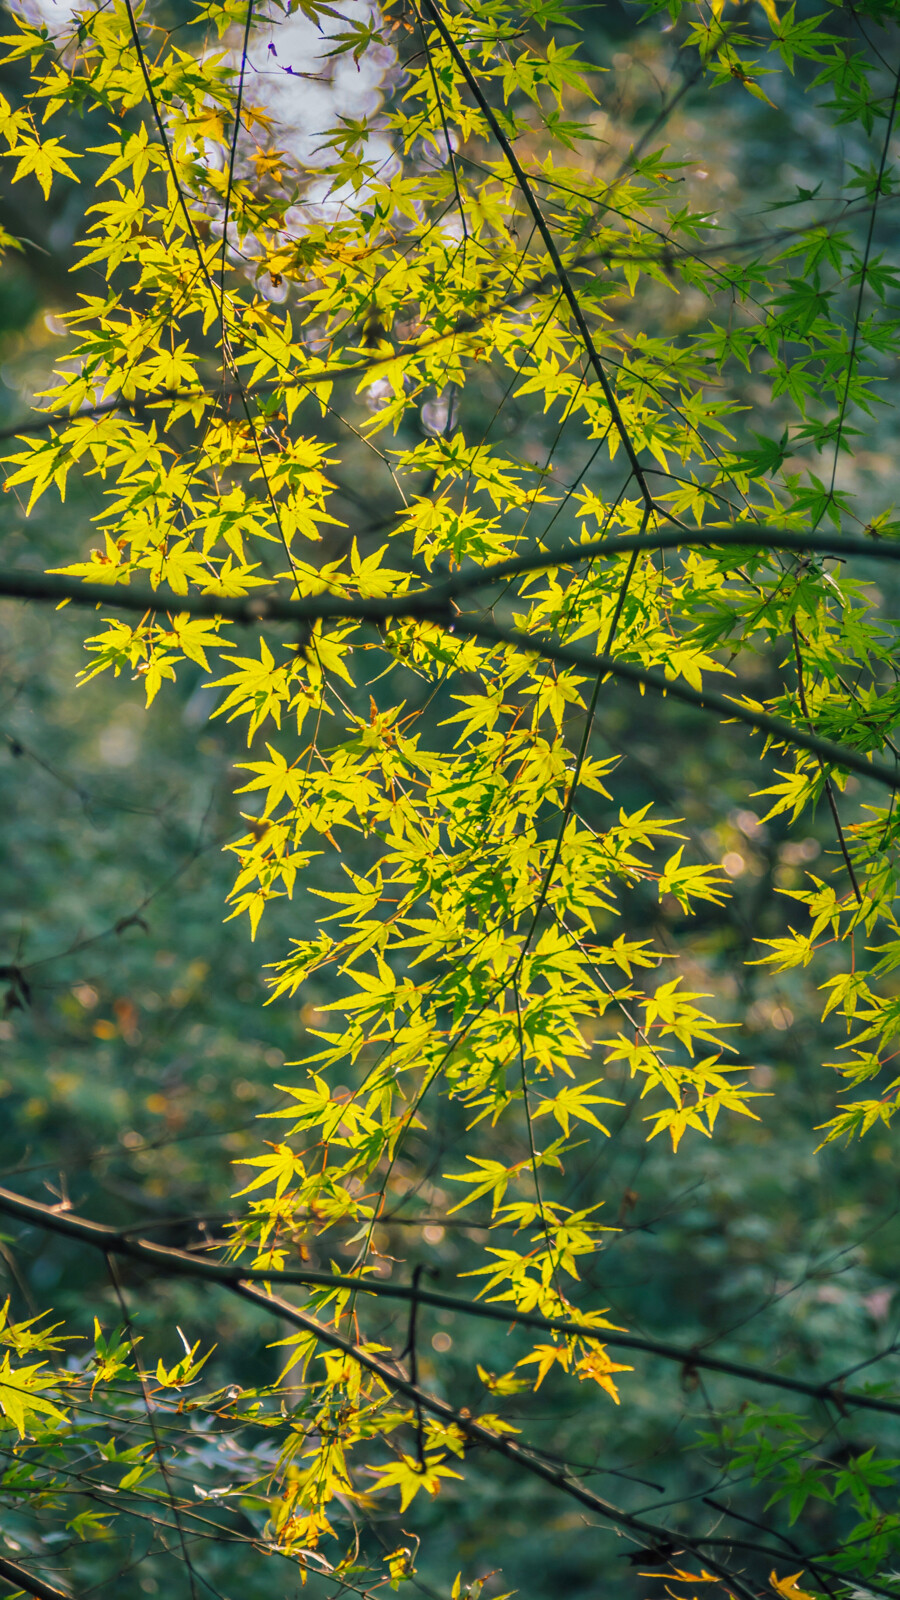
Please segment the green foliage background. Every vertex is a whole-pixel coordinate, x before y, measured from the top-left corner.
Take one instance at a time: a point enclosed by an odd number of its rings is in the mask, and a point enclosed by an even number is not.
[[[370,854],[317,857],[290,901],[273,901],[251,946],[243,923],[221,921],[234,863],[222,848],[242,836],[256,797],[234,797],[246,751],[243,727],[209,717],[218,700],[193,664],[144,711],[142,685],[98,677],[74,694],[86,630],[79,612],[2,603],[3,965],[8,1007],[0,1028],[0,1160],[8,1186],[184,1248],[217,1236],[237,1210],[234,1160],[260,1151],[258,1114],[282,1105],[283,1065],[304,1058],[340,985],[326,973],[266,1007],[265,971],[317,911],[310,889],[340,890],[343,865],[367,871]],[[845,1037],[836,1016],[822,1024],[818,984],[841,964],[776,973],[752,965],[756,940],[786,937],[797,908],[777,893],[842,865],[824,801],[795,828],[764,814],[758,744],[698,710],[618,690],[601,698],[595,754],[623,753],[615,804],[684,818],[692,861],[725,862],[735,895],[692,916],[640,886],[622,897],[620,932],[678,950],[681,970],[714,988],[716,1017],[739,1024],[759,1121],[721,1119],[711,1141],[689,1133],[679,1152],[647,1139],[642,1107],[623,1076],[609,1142],[587,1143],[567,1158],[566,1191],[620,1230],[583,1266],[577,1300],[634,1332],[797,1375],[849,1372],[898,1342],[896,1144],[889,1129],[818,1150],[816,1129],[834,1114],[834,1084],[821,1067]],[[812,1452],[784,1427],[799,1523],[792,1531],[787,1500],[768,1510],[777,1471],[755,1486],[745,1465],[728,1477],[719,1445],[696,1442],[732,1407],[740,1429],[772,1396],[736,1380],[642,1356],[621,1383],[621,1407],[551,1375],[534,1399],[504,1413],[616,1503],[691,1529],[699,1507],[736,1506],[751,1544],[800,1537],[804,1549],[835,1550],[857,1517],[846,1495],[835,1503],[822,1486],[866,1450],[893,1456],[897,1419],[811,1412]],[[445,1596],[457,1570],[468,1584],[495,1572],[485,1594],[663,1596],[668,1569],[487,1453],[472,1452],[461,1483],[405,1514],[379,1500],[366,1535],[368,1559],[423,1540],[411,1586]],[[832,126],[804,94],[813,71],[779,81],[778,108],[748,96],[713,97],[700,82],[680,102],[665,135],[683,161],[687,202],[724,214],[750,237],[792,221],[805,188],[828,195],[862,153],[860,130]],[[86,159],[78,191],[63,186],[46,208],[7,182],[0,223],[28,245],[5,256],[0,283],[2,423],[13,425],[46,385],[83,272],[70,273],[93,165]],[[85,1483],[82,1526],[31,1509],[7,1481],[2,1531],[9,1552],[83,1593],[190,1595],[190,1572],[141,1517],[112,1538]],[[120,1277],[149,1360],[177,1361],[181,1342],[217,1345],[202,1379],[206,1391],[274,1385],[288,1329],[219,1292],[124,1265]],[[436,1135],[411,1139],[392,1175],[376,1248],[406,1279],[415,1265],[438,1270],[443,1289],[484,1258],[489,1209],[448,1217],[452,1196],[439,1173],[460,1168],[466,1119],[447,1103]],[[52,1308],[70,1333],[88,1338],[95,1315],[107,1333],[122,1320],[116,1290],[95,1252],[9,1224],[1,1261],[16,1317]],[[608,71],[601,97],[624,144],[656,116],[659,75],[673,69],[669,20],[610,5],[582,11],[581,55]],[[502,1328],[421,1309],[419,1380],[459,1406],[477,1406],[474,1364],[502,1373],[514,1360]],[[295,1592],[298,1571],[258,1552],[265,1515],[249,1496],[242,1511],[209,1513],[245,1543],[199,1536],[196,1562],[212,1592],[258,1599]],[[60,506],[43,500],[29,518],[7,497],[0,565],[51,568],[84,558],[84,529],[99,500],[84,482]],[[881,515],[896,489],[896,413],[877,408],[839,478],[866,518]],[[374,549],[393,508],[378,461],[361,444],[349,447],[335,510]],[[707,315],[702,295],[649,283],[622,317],[656,333],[687,338]],[[228,1480],[230,1427],[205,1419],[179,1466],[185,1496]],[[497,427],[520,459],[537,460],[555,434],[539,402],[507,402]],[[778,697],[780,652],[768,647],[742,668],[740,691],[762,702]],[[889,567],[866,573],[875,614],[896,617],[898,583]],[[577,472],[582,439],[564,428],[554,446],[562,482]],[[472,436],[488,425],[496,398],[486,383],[469,404]],[[406,1325],[388,1306],[373,1326],[399,1354]],[[895,18],[868,10],[865,26],[896,55]],[[501,1122],[491,1139],[499,1161],[520,1160],[520,1142]],[[313,1268],[352,1261],[330,1241],[306,1246]],[[268,1447],[235,1428],[235,1473]],[[122,1438],[141,1438],[141,1400],[122,1400]],[[897,1535],[896,1489],[879,1487],[888,1544]],[[11,65],[0,88],[15,106],[25,86],[22,64]],[[403,419],[398,446],[411,450],[424,435],[415,414]],[[750,373],[733,381],[734,404],[759,404]],[[895,207],[885,201],[877,245],[893,243]],[[873,1592],[896,1593],[889,1548]],[[897,1360],[881,1358],[876,1378],[896,1391]],[[885,348],[879,377],[896,386],[896,353]],[[595,492],[612,497],[613,468],[600,466]],[[158,8],[157,23],[184,29],[187,17]],[[87,151],[91,128],[72,119],[73,141]],[[862,786],[850,777],[842,806],[852,811]],[[310,1593],[336,1592],[309,1567]],[[782,1542],[781,1575],[799,1565]]]

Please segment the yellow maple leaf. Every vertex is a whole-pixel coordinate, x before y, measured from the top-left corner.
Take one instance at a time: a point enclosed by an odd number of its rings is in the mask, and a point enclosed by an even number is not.
[[[797,1586],[797,1581],[802,1575],[802,1570],[779,1580],[774,1570],[770,1574],[770,1584],[777,1594],[783,1597],[783,1600],[813,1600],[812,1596]]]
[[[366,1468],[380,1479],[375,1487],[380,1490],[390,1487],[398,1487],[401,1495],[401,1512],[405,1511],[418,1492],[424,1488],[432,1498],[439,1492],[441,1478],[462,1478],[460,1474],[442,1464],[443,1458],[426,1456],[424,1469],[411,1457],[404,1454],[399,1462],[386,1467]]]
[[[40,142],[28,140],[15,147],[11,153],[20,157],[13,179],[15,183],[30,172],[35,174],[46,200],[49,196],[53,173],[58,171],[78,183],[77,177],[68,164],[68,160],[80,158],[77,152],[66,150],[58,139],[53,138]]]

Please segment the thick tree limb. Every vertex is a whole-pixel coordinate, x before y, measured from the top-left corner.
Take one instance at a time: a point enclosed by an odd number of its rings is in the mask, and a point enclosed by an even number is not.
[[[849,536],[822,530],[810,534],[749,522],[717,526],[712,523],[697,531],[674,527],[648,534],[612,535],[510,558],[487,566],[467,568],[445,586],[454,597],[480,587],[538,570],[572,565],[599,556],[641,551],[649,552],[683,549],[713,550],[718,547],[792,552],[804,555],[822,555],[879,560],[900,564],[900,541]]]
[[[34,1597],[34,1600],[71,1600],[67,1593],[49,1584],[6,1557],[0,1557],[0,1577],[13,1586],[14,1589],[21,1590]]]
[[[247,626],[264,620],[285,622],[353,618],[376,621],[413,616],[440,618],[450,602],[470,592],[538,570],[574,565],[599,556],[681,549],[742,548],[900,562],[900,543],[818,532],[810,535],[749,524],[712,527],[694,532],[676,529],[650,534],[620,535],[538,551],[493,564],[469,567],[456,576],[388,598],[351,599],[328,592],[294,601],[275,591],[259,590],[246,596],[231,597],[193,591],[182,595],[166,587],[154,588],[130,582],[88,582],[64,574],[18,569],[0,570],[0,596],[91,607],[104,604],[116,609],[139,613],[159,611],[218,618]]]
[[[425,588],[389,597],[359,600],[325,593],[294,600],[267,589],[237,598],[193,591],[182,595],[168,588],[116,582],[88,582],[64,574],[17,569],[0,570],[0,596],[91,607],[98,605],[139,613],[158,611],[204,617],[217,617],[244,625],[260,624],[261,620],[287,622],[353,618],[375,621],[418,616],[440,618],[450,602],[470,592],[538,570],[573,565],[598,556],[677,549],[709,549],[735,547],[900,562],[900,543],[817,532],[811,535],[749,524],[707,528],[696,533],[675,529],[659,533],[613,536],[536,552],[493,564],[469,567],[455,577],[437,581]]]
[[[459,630],[485,642],[502,643],[551,661],[595,674],[608,674],[697,708],[715,712],[727,720],[736,720],[780,742],[811,751],[824,762],[874,779],[895,791],[900,791],[900,767],[894,768],[787,722],[763,711],[752,710],[737,701],[709,689],[695,690],[680,680],[669,680],[662,673],[642,668],[614,657],[605,656],[558,645],[548,636],[524,633],[489,621],[466,616],[460,620]]]
[[[842,1411],[852,1407],[900,1416],[900,1404],[828,1383],[814,1384],[715,1356],[705,1351],[580,1323],[574,1318],[551,1318],[450,1295],[424,1287],[386,1283],[369,1278],[299,1269],[278,1272],[215,1261],[129,1234],[0,1188],[0,1212],[41,1228],[90,1245],[109,1255],[118,1255],[142,1262],[162,1276],[187,1276],[242,1290],[257,1281],[314,1288],[349,1289],[383,1298],[418,1303],[499,1323],[588,1338],[615,1348],[654,1356],[683,1366],[717,1372],[835,1404]]]
[[[673,534],[624,536],[526,558],[511,568],[509,562],[481,568],[431,586],[386,599],[350,599],[322,594],[291,601],[269,593],[235,598],[210,595],[178,595],[168,589],[147,589],[126,585],[81,583],[59,574],[18,571],[0,572],[0,596],[102,606],[145,614],[163,609],[172,614],[217,617],[247,626],[265,621],[305,624],[314,620],[352,618],[375,623],[403,617],[429,621],[485,641],[510,645],[549,660],[595,674],[610,675],[744,724],[784,744],[813,752],[821,761],[878,781],[894,791],[900,790],[900,772],[884,763],[711,690],[695,690],[679,680],[668,680],[663,674],[605,655],[595,655],[557,644],[548,636],[522,633],[457,609],[454,596],[520,572],[604,553],[681,547],[701,542]],[[862,540],[711,529],[702,542],[765,547],[900,559],[900,547]]]

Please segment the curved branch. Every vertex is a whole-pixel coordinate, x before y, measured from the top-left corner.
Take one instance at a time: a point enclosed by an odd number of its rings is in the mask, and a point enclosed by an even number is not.
[[[164,611],[203,617],[218,617],[248,626],[264,620],[285,622],[351,618],[381,622],[396,617],[425,617],[445,611],[449,602],[472,591],[531,572],[576,564],[601,555],[686,549],[744,548],[900,562],[900,543],[827,533],[803,534],[787,530],[738,524],[693,531],[675,529],[649,534],[617,535],[532,553],[491,564],[471,567],[454,577],[391,598],[355,600],[328,593],[291,601],[270,590],[239,598],[195,593],[179,594],[170,589],[111,582],[87,582],[58,573],[24,570],[0,570],[0,596],[93,607],[102,604],[130,612]]]
[[[524,633],[459,611],[453,602],[454,594],[495,581],[509,566],[505,564],[389,599],[354,600],[322,594],[295,601],[268,594],[231,598],[212,595],[178,595],[167,589],[140,589],[128,585],[80,583],[60,575],[18,571],[0,572],[0,595],[114,608],[144,614],[163,609],[171,613],[220,618],[248,626],[266,621],[305,623],[315,620],[349,618],[379,622],[402,617],[424,620],[490,643],[506,644],[544,659],[591,673],[614,676],[744,724],[783,744],[810,751],[825,762],[879,782],[894,791],[900,790],[900,773],[879,761],[709,689],[695,690],[658,672],[602,654],[596,655],[559,645],[547,636]],[[722,529],[714,537],[722,543],[849,552],[866,555],[893,551],[889,559],[900,559],[900,547],[869,547],[867,540],[823,540],[814,545],[811,536],[749,536]],[[664,548],[691,542],[673,535],[654,535],[644,543],[639,535],[598,542],[598,551]],[[560,564],[560,553],[531,558],[532,566]],[[574,546],[579,559],[592,554],[592,545]]]
[[[900,766],[894,770],[882,762],[868,759],[860,753],[788,723],[766,712],[752,710],[740,702],[708,689],[695,690],[680,680],[669,680],[661,673],[610,657],[592,654],[556,644],[551,638],[538,634],[528,634],[485,620],[460,616],[460,630],[484,641],[508,645],[546,660],[595,674],[609,675],[679,700],[692,707],[714,712],[727,720],[737,720],[777,741],[810,751],[824,762],[875,780],[900,793]]]
[[[615,1348],[656,1356],[683,1366],[714,1371],[832,1403],[844,1410],[850,1406],[900,1416],[900,1403],[844,1389],[839,1383],[814,1384],[715,1356],[691,1347],[683,1347],[569,1319],[548,1317],[442,1293],[422,1286],[400,1285],[354,1276],[299,1269],[275,1270],[215,1262],[110,1227],[0,1188],[0,1213],[97,1248],[105,1254],[125,1256],[148,1265],[161,1275],[194,1277],[234,1289],[258,1281],[315,1288],[350,1289],[383,1298],[423,1304],[504,1324],[588,1338]]]
[[[738,524],[712,525],[694,531],[676,527],[652,533],[614,535],[539,551],[486,566],[469,569],[447,583],[446,588],[454,596],[489,583],[544,569],[572,565],[599,555],[612,555],[637,551],[653,552],[684,548],[710,550],[718,546],[824,555],[900,562],[900,543],[818,531],[808,534],[752,523]]]

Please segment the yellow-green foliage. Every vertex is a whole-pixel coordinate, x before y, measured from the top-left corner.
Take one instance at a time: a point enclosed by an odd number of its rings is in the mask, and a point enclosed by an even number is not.
[[[311,0],[301,8],[346,56],[400,48],[406,75],[379,119],[339,119],[307,166],[284,143],[242,63],[243,6],[205,4],[208,38],[188,45],[118,0],[80,13],[57,34],[21,19],[5,50],[30,65],[31,99],[1,118],[15,180],[44,191],[79,180],[77,155],[54,130],[83,107],[109,115],[83,257],[108,282],[64,317],[72,339],[45,403],[55,420],[8,453],[6,486],[31,505],[82,473],[100,496],[95,550],[59,569],[73,580],[166,587],[186,603],[92,626],[85,680],[104,670],[143,679],[148,703],[191,661],[224,691],[217,713],[247,727],[240,791],[262,801],[238,842],[231,912],[255,932],[268,903],[314,884],[322,854],[342,853],[344,887],[311,887],[322,908],[270,974],[273,996],[296,996],[325,973],[337,998],[318,1008],[319,1049],[285,1079],[290,1101],[239,1171],[246,1206],[231,1238],[231,1259],[278,1272],[307,1233],[350,1222],[360,1279],[373,1268],[373,1232],[395,1162],[411,1136],[431,1137],[447,1099],[466,1109],[467,1149],[439,1167],[461,1212],[474,1203],[514,1229],[476,1271],[480,1295],[521,1312],[567,1315],[580,1261],[602,1246],[602,1213],[544,1200],[541,1177],[585,1139],[602,1143],[627,1077],[638,1081],[649,1138],[713,1136],[720,1114],[757,1115],[737,1032],[654,939],[628,940],[616,926],[621,898],[639,884],[691,911],[729,895],[729,877],[693,855],[677,819],[647,805],[628,814],[617,799],[617,760],[588,750],[592,720],[615,683],[530,646],[539,637],[741,699],[737,657],[774,645],[785,680],[761,711],[864,756],[881,748],[897,715],[893,636],[848,566],[778,548],[778,533],[854,532],[854,511],[831,477],[851,412],[873,401],[862,350],[893,347],[876,313],[891,284],[849,231],[811,225],[764,262],[713,239],[712,218],[684,204],[680,163],[648,137],[619,159],[594,150],[604,81],[558,39],[555,0],[355,11]],[[291,1383],[307,1384],[304,1421],[282,1427],[269,1537],[284,1552],[309,1552],[333,1527],[334,1507],[399,1494],[401,1508],[464,1475],[464,1434],[432,1417],[423,1424],[377,1375],[303,1331],[291,1337]],[[847,974],[827,980],[827,1008],[846,1014],[851,1045],[837,1072],[869,1097],[840,1103],[826,1139],[891,1120],[900,1088],[891,1068],[898,1000],[872,986],[897,964],[893,800],[841,835],[853,869],[793,894],[812,918],[762,958],[783,968],[813,960],[821,943],[845,942]],[[682,8],[713,93],[772,99],[797,61],[838,109],[883,137],[887,108],[828,23],[777,4],[718,4]],[[486,374],[548,414],[547,435],[576,422],[589,457],[620,470],[615,493],[557,479],[551,454],[537,464],[467,426],[456,401]],[[331,511],[333,482],[365,440],[395,482],[398,509],[376,541],[361,542]],[[538,1335],[507,1384],[537,1388],[553,1365],[620,1398],[612,1374],[628,1373],[594,1338]],[[770,813],[797,814],[843,786],[842,770],[782,738]],[[404,614],[404,597],[457,572],[543,551],[545,562],[489,583],[442,615]],[[711,321],[690,337],[644,330],[621,309],[651,287],[705,295]],[[739,446],[740,408],[720,376],[750,363],[769,405],[790,405],[790,435]],[[312,1294],[319,1315],[371,1352],[363,1302],[347,1289]],[[582,542],[642,533],[642,549],[553,560],[555,517],[565,514]],[[21,1434],[30,1407],[56,1420],[45,1368],[18,1366],[19,1397],[0,1404]],[[260,597],[253,627],[191,613],[194,597]],[[299,631],[266,618],[271,598],[323,597],[323,614]],[[446,397],[447,427],[418,443],[406,425],[433,394]],[[873,292],[870,321],[847,326],[843,281]],[[134,1367],[127,1343],[98,1354],[103,1383]],[[743,524],[749,544],[717,548],[711,525]],[[808,447],[825,456],[819,475],[782,464]],[[193,1382],[193,1351],[158,1384]],[[498,1127],[513,1131],[517,1159],[496,1159]],[[466,615],[510,632],[512,643],[467,629]],[[653,535],[683,530],[682,551],[653,549]],[[406,1549],[388,1558],[393,1586],[409,1573]],[[875,207],[883,178],[862,174],[863,195]],[[377,599],[394,605],[377,627],[364,611]],[[866,534],[897,537],[886,515]]]

